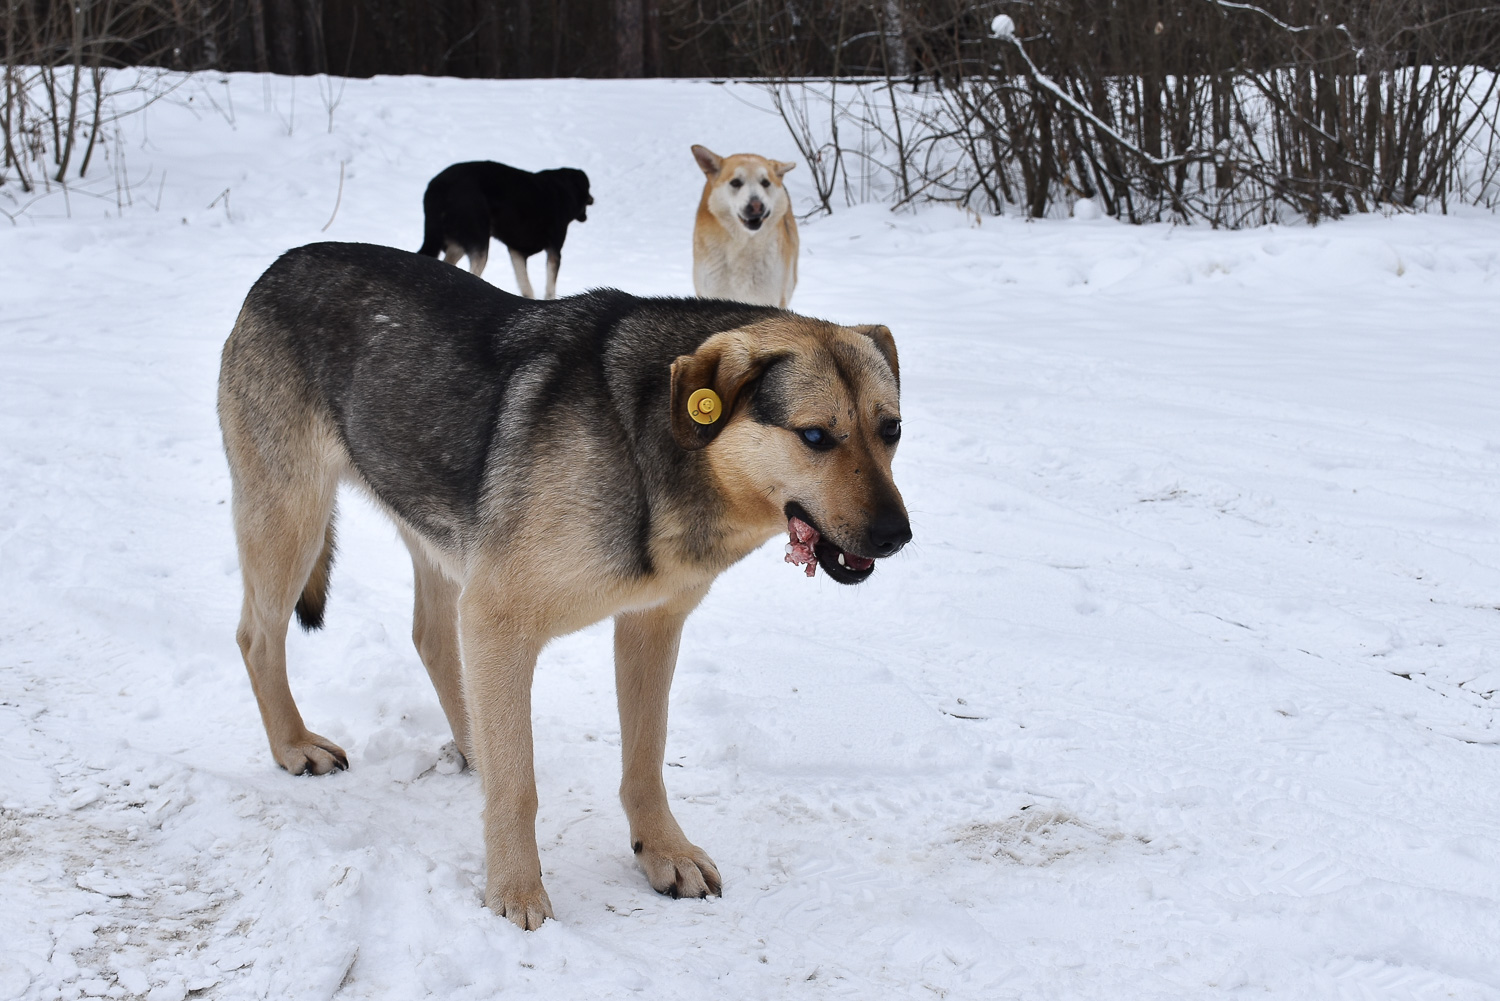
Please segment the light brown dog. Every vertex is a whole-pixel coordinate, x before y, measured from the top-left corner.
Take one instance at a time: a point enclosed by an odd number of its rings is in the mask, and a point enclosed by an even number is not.
[[[787,308],[796,285],[799,238],[789,195],[782,178],[797,165],[744,153],[722,158],[699,144],[691,150],[706,179],[696,218],[693,237],[695,294],[704,298],[715,298]]]
[[[536,658],[547,641],[612,615],[623,754],[622,795],[633,850],[653,888],[677,897],[720,893],[720,876],[708,855],[686,838],[669,808],[662,772],[669,691],[683,622],[721,572],[790,525],[802,552],[838,582],[859,583],[910,539],[910,526],[890,469],[900,430],[897,354],[886,327],[844,327],[767,308],[697,300],[643,300],[610,290],[546,303],[517,298],[431,258],[365,245],[320,244],[289,252],[251,289],[223,353],[218,406],[233,483],[233,515],[245,590],[238,638],[274,756],[289,772],[319,774],[348,766],[344,750],[306,727],[288,688],[284,639],[293,612],[308,629],[321,625],[333,555],[334,501],[340,481],[365,489],[392,516],[412,554],[415,584],[414,638],[461,751],[483,781],[488,906],[527,929],[553,914],[543,883],[534,827],[537,804],[532,755],[531,684]]]

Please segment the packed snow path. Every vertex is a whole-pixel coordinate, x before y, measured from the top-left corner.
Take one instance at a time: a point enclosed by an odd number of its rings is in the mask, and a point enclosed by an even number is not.
[[[680,821],[724,873],[724,898],[678,902],[655,894],[634,866],[616,793],[619,762],[608,623],[555,643],[541,658],[535,700],[542,859],[557,919],[531,935],[484,911],[478,780],[440,757],[447,727],[410,640],[411,569],[392,527],[346,493],[327,631],[290,640],[291,681],[309,723],[351,751],[348,773],[292,778],[273,765],[233,636],[241,597],[213,399],[219,350],[249,284],[283,249],[324,238],[418,246],[424,183],[449,162],[480,158],[587,169],[598,201],[563,251],[562,293],[604,285],[650,294],[690,294],[690,227],[701,179],[688,145],[795,158],[778,120],[755,109],[754,88],[666,82],[350,81],[329,123],[314,80],[200,76],[126,128],[130,199],[51,196],[0,235],[0,998],[596,998],[1457,998],[1500,998],[1500,357],[1500,221],[1488,214],[1383,218],[1235,233],[1073,221],[977,220],[953,209],[895,215],[873,205],[806,222],[795,310],[840,321],[888,323],[900,345],[906,434],[895,465],[917,538],[855,590],[788,568],[780,536],[727,574],[688,624],[675,688],[666,780]],[[806,196],[806,165],[787,184]]]

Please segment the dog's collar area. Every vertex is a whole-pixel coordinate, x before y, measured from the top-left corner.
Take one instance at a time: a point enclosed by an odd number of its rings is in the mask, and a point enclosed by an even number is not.
[[[789,502],[783,510],[788,519],[789,541],[785,548],[785,561],[794,565],[806,566],[806,576],[813,577],[816,567],[821,567],[833,581],[843,584],[858,584],[869,578],[874,568],[874,559],[849,553],[827,541],[803,507],[795,502]]]

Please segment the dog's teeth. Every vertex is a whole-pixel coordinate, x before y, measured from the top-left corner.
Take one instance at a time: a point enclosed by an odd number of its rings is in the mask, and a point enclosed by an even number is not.
[[[791,543],[787,543],[784,548],[784,552],[788,555],[793,555],[796,551],[796,547]]]
[[[844,553],[840,552],[838,557],[838,561],[841,566],[845,566],[846,564],[845,557]]]

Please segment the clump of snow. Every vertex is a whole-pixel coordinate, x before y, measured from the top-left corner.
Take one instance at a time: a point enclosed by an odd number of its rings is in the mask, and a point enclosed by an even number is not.
[[[1084,221],[1091,221],[1100,219],[1103,213],[1095,201],[1091,198],[1079,198],[1073,205],[1072,210],[1073,218]]]
[[[997,39],[1013,39],[1015,34],[1015,24],[1013,18],[1005,14],[999,14],[992,19],[990,27],[991,36]]]
[[[702,184],[691,143],[795,157],[779,119],[753,111],[754,87],[671,81],[461,81],[407,77],[348,82],[330,132],[316,87],[281,77],[203,75],[125,127],[127,160],[100,171],[102,190],[54,192],[0,232],[0,997],[418,998],[662,998],[1495,997],[1500,991],[1500,850],[1493,835],[1500,587],[1500,340],[1493,336],[1500,222],[1482,212],[1250,230],[1079,225],[865,206],[806,223],[795,309],[845,323],[888,323],[901,347],[903,442],[894,464],[916,538],[865,585],[783,588],[780,538],[727,572],[686,625],[675,684],[665,779],[679,821],[724,873],[725,897],[679,902],[655,894],[635,867],[617,798],[620,746],[607,622],[551,644],[541,658],[534,692],[541,860],[558,920],[529,935],[484,910],[479,778],[460,764],[434,693],[410,641],[410,559],[381,513],[347,493],[326,631],[288,637],[291,681],[308,724],[351,750],[350,772],[295,779],[274,767],[233,637],[241,598],[214,397],[219,352],[249,285],[285,248],[325,238],[418,247],[424,184],[450,162],[484,158],[588,170],[597,204],[570,230],[562,294],[610,284],[643,294],[691,294],[691,214]]]

